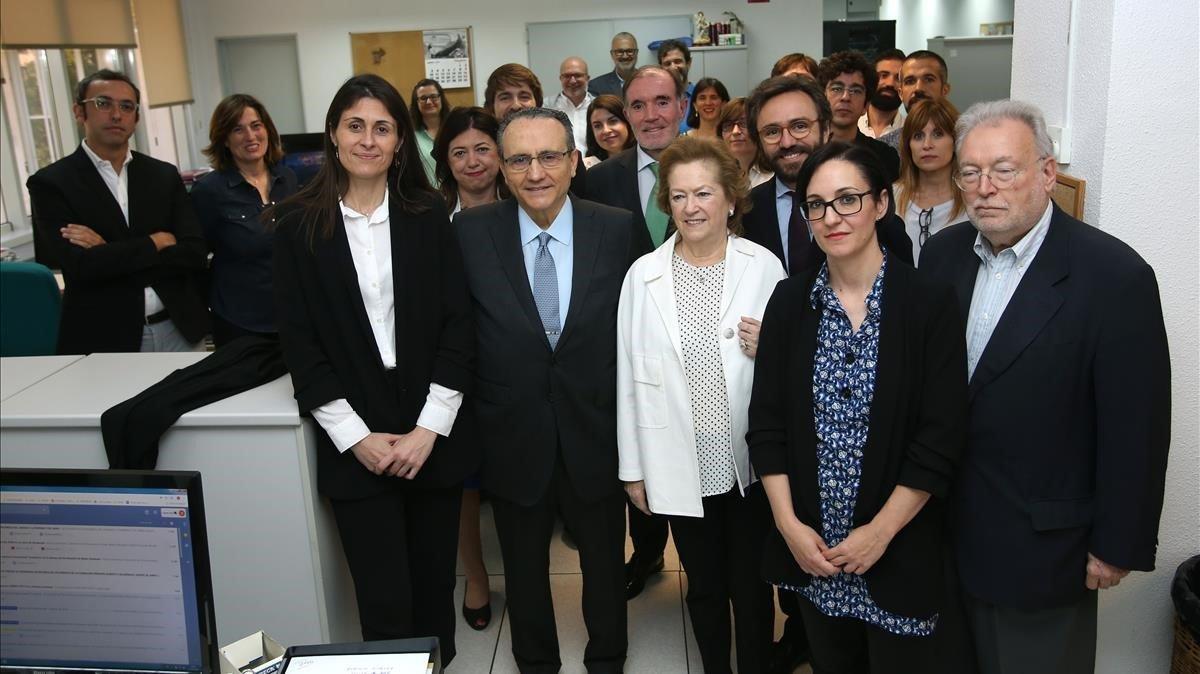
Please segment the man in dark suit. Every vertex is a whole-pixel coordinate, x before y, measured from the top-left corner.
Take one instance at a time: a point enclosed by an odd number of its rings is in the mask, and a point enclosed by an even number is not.
[[[803,214],[803,198],[797,203],[793,194],[801,167],[810,153],[830,140],[832,113],[830,103],[820,85],[806,77],[778,76],[764,81],[752,92],[747,102],[747,124],[750,137],[762,150],[774,169],[774,177],[751,190],[752,208],[743,219],[746,238],[769,249],[779,258],[790,276],[820,264],[825,256],[811,239],[811,233]],[[912,265],[912,245],[899,218],[891,213],[879,226],[879,242],[896,258]]]
[[[73,108],[76,119],[84,128],[84,139],[76,152],[38,171],[28,179],[39,260],[61,267],[65,282],[58,348],[60,354],[197,350],[208,329],[207,307],[196,277],[205,264],[207,248],[176,167],[129,149],[129,140],[139,118],[139,91],[124,74],[103,69],[79,82]]]
[[[878,75],[867,59],[858,51],[841,51],[823,59],[818,66],[818,79],[831,106],[831,139],[862,146],[876,156],[884,166],[889,183],[893,183],[899,178],[899,156],[897,150],[863,133],[858,126],[858,121],[867,109],[869,92],[875,91]]]
[[[685,81],[679,72],[662,66],[646,66],[637,70],[625,84],[625,113],[637,142],[635,146],[608,159],[589,170],[589,197],[601,203],[626,209],[633,214],[635,244],[639,256],[655,249],[665,241],[669,217],[657,206],[658,172],[658,157],[678,135],[681,120],[686,117],[687,103]],[[626,598],[632,599],[641,593],[649,576],[663,569],[663,554],[669,533],[669,526],[666,517],[646,514],[631,504],[628,511],[633,553],[626,565]]]
[[[614,65],[614,70],[589,80],[588,91],[595,96],[606,94],[621,96],[623,92],[623,88],[637,67],[638,53],[638,44],[635,36],[627,32],[620,32],[612,38],[610,49],[610,55]]]
[[[1051,202],[1057,167],[1041,112],[1027,103],[1006,100],[974,105],[959,118],[957,183],[963,190],[970,221],[946,229],[928,242],[921,256],[921,270],[956,286],[966,324],[970,411],[968,447],[956,486],[952,521],[956,555],[980,669],[984,674],[1093,672],[1096,646],[1097,590],[1114,586],[1131,570],[1153,570],[1169,443],[1170,370],[1167,340],[1154,271],[1133,250],[1115,238],[1065,214]]]
[[[490,492],[504,563],[514,657],[521,672],[557,672],[561,666],[548,573],[548,548],[559,511],[577,543],[584,581],[583,611],[590,638],[583,658],[589,672],[621,672],[627,647],[622,568],[625,528],[624,491],[617,475],[616,418],[616,312],[620,289],[631,258],[631,221],[629,213],[567,195],[576,154],[567,116],[559,110],[537,108],[513,112],[499,127],[499,145],[505,179],[515,199],[460,212],[454,224],[463,253],[477,330],[478,366],[473,406],[483,444],[482,486]]]

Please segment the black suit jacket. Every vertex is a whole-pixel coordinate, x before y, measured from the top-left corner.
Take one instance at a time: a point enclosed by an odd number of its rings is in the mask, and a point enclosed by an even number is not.
[[[603,74],[589,80],[588,91],[595,96],[599,96],[605,94],[615,95],[619,98],[623,98],[623,82],[614,70]]]
[[[743,216],[744,237],[767,248],[779,258],[790,275],[798,275],[802,272],[818,268],[826,256],[816,243],[812,242],[802,268],[797,270],[788,269],[786,253],[783,249],[776,206],[777,178],[773,177],[751,190],[752,209]],[[894,214],[889,206],[889,214],[877,225],[878,241],[891,255],[891,259],[902,261],[913,267],[912,247],[911,240],[906,233],[903,220]]]
[[[873,599],[881,607],[904,616],[925,617],[940,610],[943,586],[942,555],[944,504],[966,438],[966,352],[957,303],[951,287],[920,277],[913,268],[889,258],[883,284],[881,325],[875,388],[852,526],[867,524],[880,510],[898,484],[931,493],[933,497],[894,538],[881,558],[864,576]],[[814,354],[823,307],[813,308],[809,299],[817,269],[779,283],[764,313],[749,412],[748,450],[756,473],[788,475],[794,510],[799,520],[821,533],[821,519],[812,390]],[[763,570],[765,580],[804,587],[811,578],[799,568],[778,530],[773,528],[764,553]]]
[[[441,198],[429,194],[424,214],[405,214],[396,198],[389,203],[397,365],[393,372],[385,371],[369,322],[340,211],[333,236],[325,240],[318,234],[311,243],[300,223],[301,210],[292,203],[281,208],[274,247],[274,295],[284,360],[291,374],[300,411],[304,414],[326,403],[345,397],[372,432],[408,433],[414,428],[432,382],[469,395],[473,384],[474,337],[461,260]],[[471,438],[470,416],[460,411],[449,438],[439,436],[425,465],[411,483],[401,478],[375,475],[362,466],[350,449],[340,454],[323,431],[317,433],[318,490],[333,498],[351,499],[375,495],[401,484],[436,487],[449,486],[477,469],[479,452]]]
[[[482,487],[505,499],[527,506],[539,500],[548,488],[559,454],[574,488],[585,501],[595,501],[623,489],[617,475],[616,418],[616,313],[621,286],[630,262],[631,219],[628,212],[571,197],[574,215],[572,292],[558,346],[552,350],[543,329],[532,294],[520,246],[517,202],[510,199],[460,212],[453,221],[462,251],[475,313],[478,361],[473,407],[483,448]]]
[[[854,144],[862,147],[873,153],[880,161],[884,168],[889,184],[896,182],[899,177],[899,155],[896,149],[876,139],[870,137],[857,129]]]
[[[599,203],[627,210],[632,214],[634,228],[633,237],[633,247],[636,253],[635,258],[650,252],[656,248],[647,229],[643,208],[644,204],[640,197],[637,174],[637,147],[631,147],[596,165],[588,171],[588,198]]]
[[[171,319],[186,339],[196,342],[208,332],[207,307],[199,277],[207,261],[205,241],[176,167],[135,151],[123,170],[128,171],[129,222],[125,220],[119,205],[83,148],[40,170],[28,179],[39,258],[60,265],[65,281],[58,353],[133,352],[140,350],[145,314],[144,288],[151,285],[162,300]],[[88,226],[107,243],[86,250],[64,240],[59,230],[68,223]],[[170,231],[178,243],[157,252],[149,234]]]
[[[1055,206],[1046,238],[995,327],[969,384],[970,416],[968,447],[956,489],[955,537],[961,577],[967,591],[995,604],[1032,608],[1047,607],[1079,599],[1085,591],[1086,553],[1124,569],[1153,570],[1170,430],[1170,367],[1166,334],[1154,271],[1126,244],[1065,214]],[[980,261],[973,249],[977,231],[968,222],[949,227],[927,242],[921,257],[921,272],[955,285],[962,316],[967,318]]]

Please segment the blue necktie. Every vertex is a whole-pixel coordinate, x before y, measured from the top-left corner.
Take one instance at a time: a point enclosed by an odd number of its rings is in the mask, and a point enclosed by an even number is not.
[[[548,249],[548,244],[551,238],[547,232],[543,232],[538,235],[539,246],[534,259],[533,290],[534,299],[547,338],[552,349],[556,348],[560,333],[561,326],[559,310],[558,280],[554,260]]]

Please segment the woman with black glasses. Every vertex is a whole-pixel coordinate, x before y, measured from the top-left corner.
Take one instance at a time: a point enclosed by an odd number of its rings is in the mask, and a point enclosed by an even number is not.
[[[776,525],[763,556],[765,579],[797,593],[816,673],[937,671],[933,640],[943,596],[942,554],[943,502],[965,440],[967,387],[965,339],[954,290],[928,280],[881,248],[876,231],[889,209],[885,169],[874,154],[860,147],[833,141],[812,153],[801,170],[796,184],[815,243],[826,255],[825,263],[781,282],[766,307],[761,329],[749,415],[749,451],[753,467],[762,478]]]
[[[956,108],[947,100],[924,99],[918,102],[909,112],[901,132],[900,153],[900,178],[893,186],[897,205],[896,212],[904,221],[906,232],[912,241],[914,265],[918,263],[920,251],[929,237],[950,225],[966,219],[965,204],[961,192],[953,183],[953,172],[956,166],[955,143],[955,127],[959,114]]]

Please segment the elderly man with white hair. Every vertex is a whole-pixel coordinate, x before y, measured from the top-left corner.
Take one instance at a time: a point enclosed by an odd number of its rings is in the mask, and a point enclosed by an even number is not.
[[[952,522],[955,552],[978,663],[983,674],[1088,673],[1094,671],[1098,591],[1115,586],[1132,570],[1153,570],[1170,432],[1170,363],[1155,272],[1135,251],[1115,237],[1069,216],[1051,201],[1058,168],[1043,117],[1035,105],[1003,100],[976,104],[961,115],[956,128],[957,169],[954,181],[963,192],[970,221],[945,229],[925,244],[920,269],[956,286],[966,324],[970,411],[968,445],[955,489]],[[1142,208],[1136,217],[1154,217]]]

